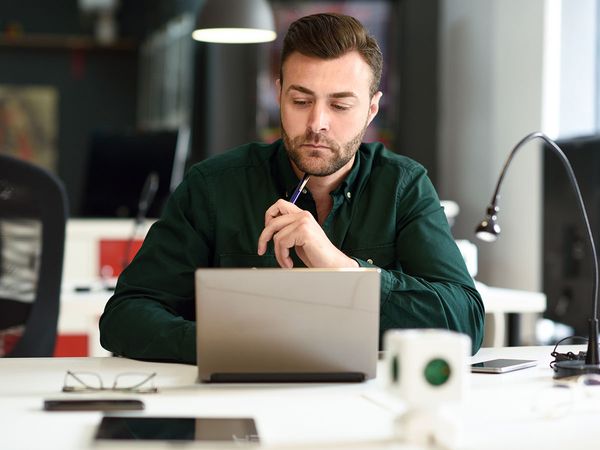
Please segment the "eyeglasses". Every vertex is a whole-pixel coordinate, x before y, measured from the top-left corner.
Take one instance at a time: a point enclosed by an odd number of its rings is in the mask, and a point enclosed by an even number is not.
[[[100,375],[94,372],[73,372],[68,370],[65,375],[62,390],[64,392],[79,392],[110,391],[140,393],[155,393],[159,390],[154,386],[153,380],[157,373],[122,373],[117,375],[114,379],[111,387],[105,387]]]

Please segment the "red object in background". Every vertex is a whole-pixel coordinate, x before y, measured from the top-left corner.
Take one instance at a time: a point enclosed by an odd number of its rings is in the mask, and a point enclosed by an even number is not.
[[[128,265],[141,247],[143,240],[133,240],[130,245],[128,239],[116,239],[112,240],[104,239],[99,240],[99,277],[106,278],[116,277],[121,273],[122,269]],[[128,246],[130,246],[128,255],[126,255]]]
[[[24,331],[24,326],[16,326],[18,327],[13,327],[7,330],[3,330],[0,334],[0,357],[10,353],[21,338]]]
[[[86,67],[86,52],[82,49],[76,49],[71,52],[70,67],[70,73],[73,79],[80,80],[85,77]]]
[[[58,334],[53,357],[85,357],[89,356],[89,337],[85,334]]]

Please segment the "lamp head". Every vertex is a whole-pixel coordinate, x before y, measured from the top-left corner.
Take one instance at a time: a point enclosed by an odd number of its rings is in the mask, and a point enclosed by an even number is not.
[[[273,41],[276,37],[273,12],[267,0],[206,0],[198,15],[195,29],[192,36],[195,40],[218,43],[256,43]]]
[[[500,227],[497,222],[497,213],[500,209],[495,205],[490,205],[487,210],[486,216],[477,227],[475,231],[476,236],[481,240],[488,242],[495,242],[498,238],[501,231]]]

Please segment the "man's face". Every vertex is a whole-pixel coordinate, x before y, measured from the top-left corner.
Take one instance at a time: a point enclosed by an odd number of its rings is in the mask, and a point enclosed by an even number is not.
[[[303,55],[297,52],[292,53],[285,62],[282,69],[283,77],[283,84],[277,79],[283,140],[291,160],[301,172],[319,176],[326,176],[336,172],[344,167],[351,167],[357,150],[367,127],[377,113],[381,92],[377,92],[371,99],[369,94],[372,72],[369,66],[355,50],[335,59],[327,60]]]

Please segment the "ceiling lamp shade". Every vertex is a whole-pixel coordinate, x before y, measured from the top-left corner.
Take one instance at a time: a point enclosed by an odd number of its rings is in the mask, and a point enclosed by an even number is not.
[[[269,42],[276,39],[273,12],[267,0],[206,0],[198,15],[195,29],[192,34],[193,39],[200,41],[219,43],[250,43]]]

